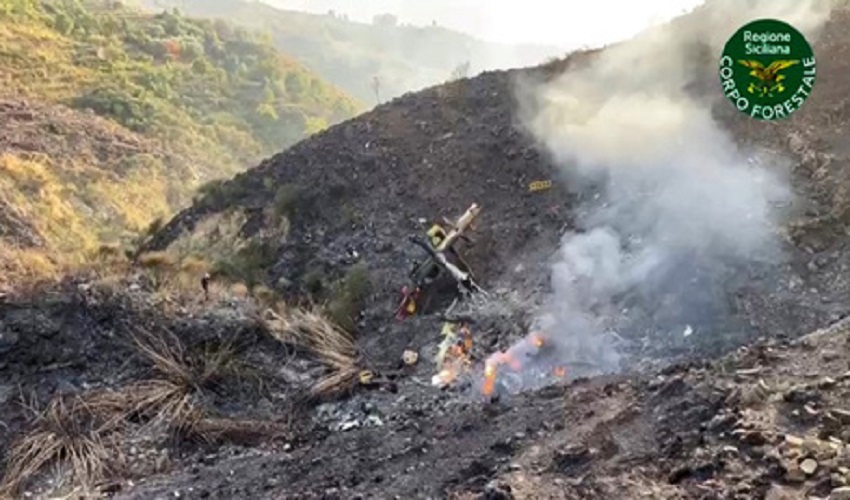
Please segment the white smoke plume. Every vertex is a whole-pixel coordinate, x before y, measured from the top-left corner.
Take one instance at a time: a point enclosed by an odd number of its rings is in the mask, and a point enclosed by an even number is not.
[[[711,102],[723,98],[715,69],[726,40],[745,22],[768,17],[782,19],[796,27],[812,42],[829,13],[828,3],[802,0],[793,2],[722,0],[709,2],[683,18],[624,43],[609,47],[583,65],[547,82],[520,81],[517,88],[522,124],[564,169],[566,181],[587,200],[579,208],[580,231],[565,235],[552,274],[552,294],[536,325],[553,337],[565,359],[591,361],[604,372],[618,370],[622,355],[606,332],[613,331],[633,339],[660,332],[681,340],[693,324],[694,335],[711,336],[727,314],[727,293],[733,279],[745,278],[742,269],[759,264],[780,262],[781,252],[776,230],[775,202],[790,200],[790,190],[779,168],[753,161],[753,153],[741,151],[711,115]]]

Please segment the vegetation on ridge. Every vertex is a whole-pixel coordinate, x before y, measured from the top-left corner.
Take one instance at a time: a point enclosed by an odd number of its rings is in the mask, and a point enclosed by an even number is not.
[[[31,229],[38,244],[7,232],[0,234],[3,245],[14,250],[0,258],[0,268],[7,276],[16,266],[49,268],[47,256],[62,254],[79,261],[104,241],[115,241],[127,233],[142,234],[150,224],[189,203],[198,187],[209,181],[230,176],[330,125],[356,114],[359,104],[292,60],[277,52],[269,41],[221,21],[191,20],[175,10],[150,15],[112,0],[6,0],[0,6],[0,110],[9,133],[0,139],[4,152],[0,162],[0,220],[19,219]],[[38,248],[47,252],[36,259],[29,250]],[[5,113],[4,101],[21,107]],[[109,122],[91,117],[92,112]]]
[[[559,48],[540,45],[512,45],[487,42],[437,25],[415,26],[402,23],[395,16],[388,14],[376,16],[371,23],[355,22],[343,14],[331,11],[321,15],[274,8],[270,3],[239,0],[142,0],[143,4],[159,10],[176,6],[193,15],[222,18],[249,28],[261,30],[280,48],[329,81],[371,106],[407,93],[460,77],[470,76],[487,69],[527,66],[540,63],[548,58],[564,53]]]
[[[40,2],[33,0],[13,0],[0,10],[2,51],[0,60],[6,76],[2,92],[62,102],[76,108],[90,109],[137,132],[148,133],[189,152],[208,151],[211,159],[222,157],[240,166],[248,159],[278,151],[329,124],[354,115],[357,104],[296,63],[279,54],[267,41],[261,40],[242,29],[234,28],[225,22],[188,19],[175,10],[150,16],[111,0],[82,2],[75,0]]]

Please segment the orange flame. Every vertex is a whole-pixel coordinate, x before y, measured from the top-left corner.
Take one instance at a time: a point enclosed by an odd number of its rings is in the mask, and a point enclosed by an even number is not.
[[[492,394],[495,387],[495,381],[497,373],[497,368],[495,363],[488,362],[485,367],[485,377],[484,381],[483,392],[485,396],[489,396]]]
[[[530,334],[529,337],[532,343],[538,348],[540,348],[544,345],[544,341],[543,337],[539,334],[535,332]]]
[[[472,333],[468,326],[464,325],[461,329],[463,342],[463,346],[467,354],[471,353],[473,345]]]
[[[523,358],[525,357],[528,345],[532,345],[539,349],[543,348],[547,341],[545,335],[540,332],[530,332],[526,338],[506,351],[497,351],[490,356],[485,364],[483,393],[488,396],[492,393],[495,387],[495,381],[497,374],[497,370],[500,365],[506,365],[511,371],[519,373],[523,370]],[[562,367],[553,368],[554,375],[560,378],[566,377],[566,369]]]
[[[471,331],[467,325],[463,325],[460,330],[461,338],[454,340],[448,347],[443,358],[440,362],[440,371],[432,379],[432,384],[445,387],[452,384],[464,373],[468,370],[472,363],[471,354],[473,343]]]
[[[445,369],[441,371],[434,377],[434,381],[439,385],[448,385],[452,383],[457,377],[457,373],[453,370],[449,369]]]
[[[522,369],[522,365],[521,361],[509,353],[505,353],[502,358],[503,359],[503,363],[508,365],[512,371],[517,372]]]

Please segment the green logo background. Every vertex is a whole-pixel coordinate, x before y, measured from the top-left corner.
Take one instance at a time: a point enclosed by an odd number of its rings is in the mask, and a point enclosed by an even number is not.
[[[815,61],[812,48],[800,32],[785,22],[773,19],[761,19],[751,22],[740,28],[726,43],[720,62],[720,78],[723,92],[739,110],[757,119],[768,120],[785,118],[798,109],[811,92],[815,77]]]

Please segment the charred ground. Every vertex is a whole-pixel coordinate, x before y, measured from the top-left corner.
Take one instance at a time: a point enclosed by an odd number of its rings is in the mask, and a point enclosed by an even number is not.
[[[222,186],[171,221],[152,241],[147,250],[165,249],[199,230],[215,214],[240,211],[239,234],[265,250],[256,279],[291,297],[309,292],[308,274],[318,272],[326,287],[346,276],[357,260],[366,264],[371,288],[355,324],[363,365],[391,375],[393,383],[376,390],[358,389],[341,400],[319,405],[294,396],[324,374],[314,361],[295,368],[281,365],[291,348],[270,339],[255,302],[224,298],[205,305],[183,298],[161,310],[159,295],[138,279],[122,282],[113,298],[77,298],[76,285],[34,300],[15,299],[2,306],[5,372],[26,392],[35,391],[46,397],[61,388],[80,392],[94,384],[112,386],[153,376],[126,334],[142,323],[151,331],[174,330],[189,347],[214,337],[243,339],[240,355],[265,371],[270,390],[231,403],[205,401],[208,415],[285,424],[286,432],[268,432],[259,440],[233,439],[212,447],[170,446],[168,465],[149,469],[155,476],[113,483],[111,493],[120,498],[235,498],[602,498],[647,496],[657,498],[792,498],[807,495],[845,497],[850,464],[844,425],[849,405],[847,331],[845,324],[798,340],[789,340],[846,315],[850,256],[845,243],[846,110],[847,10],[835,11],[815,49],[819,56],[818,90],[791,119],[761,128],[734,113],[720,95],[716,114],[742,145],[757,145],[793,159],[792,182],[805,206],[787,226],[788,261],[775,282],[754,275],[732,300],[738,317],[753,326],[728,337],[675,338],[648,353],[669,361],[671,353],[693,358],[717,355],[712,361],[684,362],[658,370],[574,381],[487,404],[473,388],[462,394],[438,391],[428,385],[440,321],[433,313],[400,324],[392,322],[392,311],[414,250],[405,246],[405,236],[422,230],[418,218],[454,217],[474,201],[483,206],[476,243],[466,254],[485,286],[500,298],[500,307],[481,314],[475,327],[477,359],[525,334],[528,309],[547,285],[548,259],[564,230],[575,226],[573,209],[593,192],[575,193],[558,182],[558,169],[517,125],[512,85],[518,74],[545,78],[589,61],[593,54],[579,54],[541,69],[493,73],[404,96],[297,145]],[[23,409],[4,410],[4,444],[28,427]],[[421,352],[417,367],[400,368],[400,353],[407,348]],[[529,181],[555,179],[551,191],[529,192]]]
[[[547,286],[549,261],[563,232],[576,229],[575,210],[598,194],[593,189],[577,190],[562,181],[560,170],[520,125],[515,95],[517,78],[544,80],[591,62],[600,51],[581,53],[540,68],[488,73],[404,96],[297,145],[237,177],[172,220],[149,244],[148,249],[167,249],[212,216],[239,210],[247,214],[239,232],[263,250],[261,281],[290,295],[304,294],[317,276],[328,285],[341,278],[356,260],[366,267],[374,286],[357,327],[363,332],[398,339],[397,329],[389,321],[411,262],[420,250],[406,242],[406,236],[424,231],[418,219],[454,218],[475,201],[483,207],[475,244],[465,252],[486,289],[522,290],[530,298]],[[736,112],[720,94],[714,100],[717,119],[726,125],[741,146],[791,159],[789,176],[799,198],[787,228],[786,259],[778,281],[765,278],[774,270],[742,270],[750,275],[730,301],[730,316],[738,320],[727,329],[739,332],[719,343],[717,337],[696,349],[730,349],[761,334],[786,335],[811,330],[846,314],[843,298],[848,285],[837,271],[847,266],[842,240],[846,199],[843,186],[848,157],[843,133],[845,99],[839,92],[845,71],[848,39],[843,34],[848,12],[838,9],[827,24],[816,46],[819,55],[819,90],[793,118],[761,128]],[[692,354],[694,350],[666,337],[652,341],[653,355]],[[715,61],[708,56],[696,83],[714,78]],[[550,190],[531,192],[528,183],[539,180],[555,180]],[[714,87],[695,83],[691,92],[714,96]],[[376,358],[398,352],[403,344],[395,343]],[[282,224],[273,212],[283,210],[286,221]],[[291,201],[281,209],[281,197]]]

